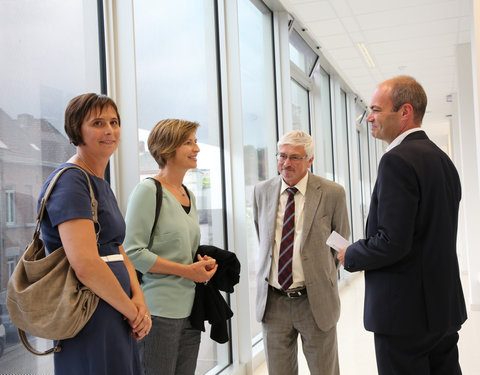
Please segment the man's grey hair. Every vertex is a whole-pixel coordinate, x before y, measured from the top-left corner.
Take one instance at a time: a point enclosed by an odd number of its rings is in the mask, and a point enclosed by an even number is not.
[[[312,137],[307,133],[303,131],[299,130],[292,130],[281,137],[277,144],[278,149],[281,145],[303,146],[308,160],[310,160],[314,155],[314,145]]]

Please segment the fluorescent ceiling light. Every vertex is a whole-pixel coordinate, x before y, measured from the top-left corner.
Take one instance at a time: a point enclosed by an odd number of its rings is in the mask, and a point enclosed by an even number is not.
[[[375,64],[369,52],[366,47],[365,43],[361,42],[359,43],[357,43],[357,45],[365,60],[367,64],[370,68],[375,68],[376,65]]]

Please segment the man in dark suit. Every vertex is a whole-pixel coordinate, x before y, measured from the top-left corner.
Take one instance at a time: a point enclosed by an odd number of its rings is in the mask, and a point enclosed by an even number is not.
[[[366,231],[366,239],[358,241],[339,252],[338,258],[349,272],[365,270],[365,291],[364,324],[366,329],[374,332],[377,366],[380,375],[452,375],[461,374],[457,350],[458,331],[466,318],[466,310],[460,278],[456,249],[458,210],[461,197],[461,188],[458,174],[450,158],[431,141],[420,127],[427,103],[427,98],[422,86],[411,77],[401,76],[382,82],[374,93],[371,104],[371,112],[367,119],[372,125],[372,136],[390,143],[379,164],[377,180],[372,196]]]
[[[256,317],[262,323],[264,343],[269,374],[280,375],[293,375],[298,373],[297,354],[298,334],[302,336],[303,350],[312,375],[335,375],[339,374],[336,327],[340,312],[340,304],[337,285],[337,268],[339,264],[335,251],[326,245],[326,241],[333,229],[348,238],[349,230],[345,191],[340,185],[314,175],[308,170],[312,164],[314,148],[312,138],[302,131],[295,130],[283,136],[278,143],[277,165],[280,175],[255,186],[253,205],[254,220],[260,246],[257,279],[257,296]]]

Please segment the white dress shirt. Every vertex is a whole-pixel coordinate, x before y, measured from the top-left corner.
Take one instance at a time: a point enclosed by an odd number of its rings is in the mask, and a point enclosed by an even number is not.
[[[400,144],[409,134],[419,131],[423,131],[424,130],[419,127],[417,127],[408,130],[398,136],[392,141],[386,149],[386,152],[390,151],[392,149]]]
[[[292,264],[293,282],[289,288],[291,289],[305,286],[305,279],[302,266],[300,248],[302,237],[302,233],[304,217],[304,211],[305,197],[308,179],[308,172],[295,186],[298,190],[294,197],[295,207],[295,226],[293,252]],[[275,237],[272,262],[269,279],[269,284],[278,289],[281,289],[278,279],[278,267],[279,251],[282,235],[283,224],[285,209],[288,197],[288,194],[286,190],[289,186],[282,180],[279,202],[277,210],[276,220]]]

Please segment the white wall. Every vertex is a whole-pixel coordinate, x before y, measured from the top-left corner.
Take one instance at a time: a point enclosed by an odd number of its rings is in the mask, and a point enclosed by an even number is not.
[[[478,133],[478,116],[474,115],[478,112],[479,105],[475,102],[473,93],[474,89],[472,73],[472,59],[469,43],[457,46],[457,58],[458,70],[457,75],[459,92],[458,93],[458,126],[454,128],[453,136],[458,138],[453,144],[461,146],[454,150],[454,157],[462,182],[462,202],[460,223],[464,226],[459,228],[459,236],[464,236],[461,242],[466,248],[459,251],[465,255],[469,279],[469,293],[466,300],[471,309],[480,310],[480,254],[477,250],[480,239],[480,232],[477,227],[480,220],[479,180],[478,161],[477,157],[479,146],[477,139]],[[479,82],[477,81],[477,89]]]
[[[473,152],[476,152],[476,155],[472,155],[472,159],[471,163],[476,165],[477,171],[476,190],[472,191],[472,199],[475,199],[477,203],[476,207],[475,216],[469,218],[473,223],[474,228],[472,232],[468,232],[472,237],[472,243],[475,247],[469,248],[469,276],[471,291],[471,309],[480,310],[480,252],[477,251],[480,239],[480,234],[478,230],[478,225],[480,222],[480,187],[480,174],[478,174],[478,167],[480,164],[480,64],[480,0],[474,0],[472,16],[473,21],[471,49],[472,53],[473,79],[473,94],[474,101],[473,105],[474,111],[474,123],[475,147]]]

